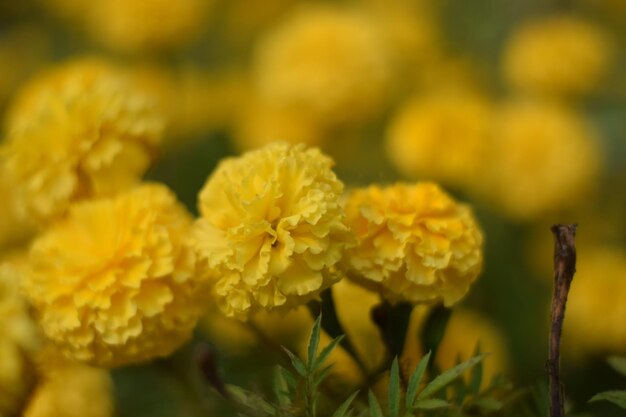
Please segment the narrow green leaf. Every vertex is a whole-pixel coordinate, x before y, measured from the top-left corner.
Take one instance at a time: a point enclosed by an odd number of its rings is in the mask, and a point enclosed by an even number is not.
[[[603,400],[605,400],[613,403],[626,410],[626,391],[608,391],[597,394],[588,401],[593,402]]]
[[[358,391],[356,391],[345,401],[340,406],[335,412],[332,416],[333,417],[342,417],[346,416],[346,412],[347,413],[350,406],[355,397],[358,395]]]
[[[450,406],[450,402],[440,399],[427,399],[423,400],[418,400],[412,408],[416,410],[432,410],[437,409],[446,408]]]
[[[451,382],[457,378],[464,372],[474,366],[482,360],[484,356],[480,355],[481,356],[474,357],[465,362],[458,365],[444,372],[438,376],[426,386],[418,396],[418,400],[428,398],[446,386]]]
[[[473,400],[472,404],[484,410],[489,411],[497,411],[501,410],[504,404],[500,401],[494,398],[487,397],[484,397]]]
[[[275,407],[269,403],[258,394],[244,389],[234,385],[227,385],[226,388],[231,397],[241,405],[251,410],[260,411],[272,416],[276,416],[278,413]]]
[[[332,369],[334,365],[329,365],[324,368],[320,371],[317,372],[314,378],[313,382],[314,386],[316,386],[320,384],[328,375]]]
[[[395,357],[392,363],[390,374],[390,380],[388,389],[388,393],[389,411],[390,417],[399,417],[400,399],[400,379],[399,372],[398,359],[399,358]]]
[[[286,348],[282,347],[285,352],[289,357],[294,368],[299,375],[305,377],[307,374],[307,369],[302,360]]]
[[[321,351],[320,355],[316,358],[314,367],[316,368],[322,365],[326,360],[330,354],[343,339],[345,335],[340,335],[340,336],[334,339]]]
[[[416,368],[410,378],[405,399],[406,407],[407,409],[411,409],[413,406],[416,394],[418,389],[431,356],[430,350],[426,355],[422,357]]]
[[[483,363],[482,361],[472,368],[470,376],[469,391],[474,395],[478,395],[480,391],[480,388],[482,384],[483,376]],[[478,356],[481,354],[480,345],[477,345],[474,356]]]
[[[377,399],[371,390],[368,393],[368,398],[370,417],[383,417],[383,415],[381,407]]]
[[[319,343],[321,327],[322,314],[320,313],[315,322],[312,328],[309,340],[308,348],[307,367],[308,371],[313,371],[316,363],[315,359],[317,355],[317,351]]]
[[[276,398],[279,404],[284,406],[290,404],[290,389],[286,379],[284,375],[286,371],[281,367],[278,364],[274,369],[273,387]]]
[[[616,371],[625,376],[626,376],[626,357],[612,356],[608,358],[608,362]]]

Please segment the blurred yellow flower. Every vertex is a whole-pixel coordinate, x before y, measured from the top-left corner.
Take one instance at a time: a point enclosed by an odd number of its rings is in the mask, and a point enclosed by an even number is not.
[[[53,356],[46,352],[41,354],[38,361],[39,375],[39,381],[29,401],[23,414],[24,417],[109,417],[113,416],[113,401],[112,394],[113,384],[108,371],[61,359]]]
[[[626,251],[622,248],[608,246],[580,247],[577,268],[568,298],[566,319],[564,323],[563,336],[563,343],[564,349],[574,356],[580,356],[586,354],[626,354],[626,329],[624,325],[624,318],[626,314],[626,280]]]
[[[19,411],[23,405],[35,381],[34,354],[38,346],[38,335],[35,324],[29,315],[27,306],[18,291],[21,272],[18,266],[11,262],[3,261],[0,265],[0,416],[7,416],[19,415]]]
[[[546,214],[570,207],[578,201],[582,201],[597,180],[601,163],[601,148],[593,130],[583,117],[568,109],[554,104],[543,102],[519,102],[505,104],[497,117],[493,143],[493,153],[485,170],[484,192],[513,219],[530,220]]]
[[[13,186],[19,214],[26,218],[44,223],[65,213],[71,202],[95,197],[112,195],[133,185],[139,180],[149,165],[161,137],[164,122],[155,111],[149,98],[133,88],[118,70],[100,61],[90,59],[75,61],[46,73],[24,88],[9,112],[8,121],[9,136],[0,154],[3,171],[7,182]]]
[[[482,268],[482,233],[469,207],[458,203],[433,183],[417,183],[413,184],[398,184],[386,187],[372,186],[351,191],[345,203],[347,222],[357,237],[357,246],[347,251],[344,264],[350,278],[369,288],[379,291],[390,301],[431,302],[443,301],[446,306],[451,306],[465,296],[472,282],[476,279]]]
[[[250,152],[240,157],[223,160],[207,181],[199,195],[199,207],[201,215],[194,228],[195,246],[200,257],[214,273],[214,292],[218,305],[226,315],[242,318],[258,310],[294,307],[316,297],[322,291],[338,279],[328,269],[337,263],[352,238],[343,222],[344,214],[338,200],[344,188],[331,169],[332,161],[314,148],[308,149],[301,145],[292,146],[280,143]]]
[[[386,148],[390,159],[403,174],[411,178],[430,179],[459,187],[465,187],[473,185],[480,179],[490,141],[492,114],[491,104],[477,93],[461,92],[449,92],[415,98],[401,108],[388,127],[386,138]]]
[[[291,143],[302,143],[308,145],[319,145],[324,137],[323,129],[316,120],[306,113],[297,108],[285,106],[281,106],[258,99],[250,98],[242,108],[234,126],[233,139],[237,147],[242,150],[247,150],[259,148],[273,142],[279,141]]]
[[[385,101],[390,75],[389,61],[381,38],[369,20],[358,13],[336,8],[318,6],[300,9],[288,17],[284,22],[262,39],[257,47],[252,71],[255,82],[261,97],[281,105],[295,106],[317,118],[325,124],[332,124],[362,121],[380,111]]]
[[[475,355],[478,347],[480,352],[490,354],[483,361],[483,381],[481,386],[485,388],[489,385],[493,377],[506,373],[510,364],[508,350],[503,334],[489,319],[479,312],[462,306],[453,310],[434,360],[439,369],[446,370],[452,368],[460,361],[466,361]],[[430,309],[424,306],[417,306],[412,313],[402,356],[402,362],[411,374],[424,354],[419,336]],[[469,371],[465,374],[469,377]]]
[[[608,69],[611,59],[611,48],[605,33],[598,27],[587,21],[571,16],[554,16],[527,22],[513,33],[505,48],[503,62],[505,76],[512,86],[528,92],[539,94],[575,95],[587,93],[594,89]]]
[[[110,367],[145,361],[169,354],[187,340],[201,313],[202,279],[195,272],[195,258],[186,241],[192,219],[167,188],[161,185],[154,184],[142,186],[116,197],[80,203],[72,207],[67,218],[55,224],[32,245],[30,256],[33,270],[23,285],[38,313],[44,332],[66,356],[91,364]]]

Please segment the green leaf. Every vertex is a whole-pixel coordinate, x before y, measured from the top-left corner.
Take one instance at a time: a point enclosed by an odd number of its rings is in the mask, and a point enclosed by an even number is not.
[[[344,334],[332,340],[321,352],[320,355],[316,358],[314,367],[317,368],[323,364],[326,360],[330,354],[344,338]]]
[[[368,394],[368,399],[370,416],[373,417],[383,417],[383,415],[381,407],[378,401],[372,391],[370,390]]]
[[[328,375],[333,367],[333,365],[329,365],[318,372],[316,374],[313,382],[315,386],[319,385]]]
[[[431,356],[431,352],[429,352],[424,356],[423,356],[417,366],[410,378],[405,399],[406,407],[407,409],[411,409],[414,403],[415,397],[418,389]]]
[[[358,394],[358,391],[356,391],[345,401],[341,405],[335,412],[332,416],[333,417],[344,417],[348,411],[350,405],[354,399]]]
[[[300,376],[305,377],[307,374],[307,369],[303,362],[294,354],[286,348],[282,347],[285,352],[289,357],[291,361],[292,365],[296,371]]]
[[[605,400],[613,403],[626,410],[626,391],[620,391],[614,390],[616,391],[608,391],[597,394],[588,401],[593,402],[603,400]]]
[[[477,364],[485,357],[481,355],[472,358],[467,361],[456,366],[444,372],[438,376],[426,386],[418,396],[418,400],[427,398],[439,391],[457,378],[464,372]]]
[[[450,406],[450,402],[440,399],[427,399],[423,400],[418,400],[412,408],[416,410],[431,410],[443,408],[446,408]]]
[[[626,376],[626,357],[612,356],[607,360],[610,365],[618,372],[623,375]]]
[[[273,382],[274,392],[277,400],[280,405],[287,405],[291,403],[290,396],[290,388],[285,377],[286,370],[278,365],[274,369],[274,377]]]
[[[259,410],[269,415],[273,416],[277,415],[277,409],[259,395],[251,391],[249,391],[234,385],[227,385],[226,388],[231,397],[241,405],[247,408],[258,412]]]
[[[399,413],[400,401],[400,381],[399,372],[398,359],[399,358],[395,357],[392,363],[390,374],[390,380],[388,390],[389,390],[388,394],[389,410],[390,417],[398,417]]]
[[[500,401],[494,398],[487,397],[484,397],[473,400],[472,404],[484,410],[489,411],[498,411],[502,408],[504,404]]]
[[[309,371],[313,371],[316,364],[316,359],[320,336],[321,326],[322,314],[320,313],[315,322],[311,331],[308,347],[307,368]]]
[[[482,361],[472,368],[470,376],[469,391],[474,395],[478,395],[480,391],[480,388],[482,384],[483,376],[483,363]],[[480,347],[479,345],[476,345],[475,357],[481,355]]]

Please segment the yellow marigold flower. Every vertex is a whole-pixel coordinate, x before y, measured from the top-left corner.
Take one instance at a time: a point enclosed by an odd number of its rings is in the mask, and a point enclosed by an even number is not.
[[[224,160],[209,178],[198,196],[201,215],[194,228],[195,245],[200,258],[215,272],[214,291],[219,306],[226,315],[242,317],[261,309],[291,308],[312,299],[338,279],[327,270],[338,262],[346,245],[351,242],[351,236],[343,222],[344,214],[338,200],[344,188],[331,169],[332,161],[315,148],[307,149],[301,145],[274,144],[239,157]]]
[[[387,130],[386,141],[387,152],[394,165],[405,175],[412,178],[432,179],[456,186],[469,186],[475,184],[481,174],[489,144],[492,118],[492,108],[488,101],[476,93],[458,92],[433,95],[415,98],[400,109]]]
[[[264,98],[285,105],[299,107],[304,111],[309,112],[324,123],[360,122],[379,111],[384,102],[390,74],[389,64],[381,38],[368,19],[356,13],[334,8],[318,6],[299,10],[263,39],[257,47],[253,73],[260,95]]]
[[[25,218],[45,222],[64,213],[71,202],[94,197],[112,195],[135,184],[147,169],[160,139],[163,127],[162,119],[154,111],[151,100],[135,89],[118,70],[96,60],[80,60],[50,71],[26,86],[9,112],[9,136],[0,155],[4,160],[3,173],[16,191],[16,204],[21,215]]]
[[[504,106],[496,121],[496,130],[493,143],[493,153],[489,160],[490,170],[485,178],[485,193],[513,219],[527,220],[571,206],[582,198],[589,191],[597,177],[601,163],[601,150],[594,131],[581,116],[562,107],[548,103],[516,102]]]
[[[252,98],[243,107],[238,118],[235,123],[233,137],[235,143],[239,149],[246,150],[259,148],[273,142],[280,141],[292,143],[302,143],[308,145],[319,145],[324,137],[323,129],[317,121],[308,114],[297,108],[277,105]]]
[[[7,416],[18,415],[34,382],[34,368],[33,357],[38,344],[38,336],[35,325],[28,313],[27,305],[18,292],[21,272],[17,266],[10,262],[1,262],[0,267],[0,416]]]
[[[504,74],[512,86],[532,93],[549,94],[583,94],[592,90],[607,71],[611,57],[609,42],[601,29],[584,20],[570,16],[554,16],[549,18],[528,22],[514,32],[506,47],[504,54]]]
[[[113,410],[112,391],[113,385],[108,371],[90,367],[58,358],[44,351],[38,360],[39,376],[39,381],[23,413],[23,417],[113,417]]]
[[[66,356],[95,365],[111,367],[144,361],[169,354],[187,340],[200,315],[201,278],[195,274],[195,259],[185,240],[192,219],[166,187],[155,184],[142,186],[113,198],[107,198],[80,203],[72,207],[66,219],[54,224],[48,231],[34,242],[30,255],[33,270],[26,280],[24,287],[37,310],[44,332]]]
[[[626,329],[623,324],[623,319],[626,314],[626,283],[623,279],[626,275],[626,251],[622,248],[606,246],[596,247],[580,248],[579,252],[584,255],[579,257],[576,274],[573,281],[567,303],[567,317],[564,324],[563,336],[566,349],[571,355],[578,356],[586,354],[626,354]]]
[[[58,14],[75,22],[102,44],[113,50],[128,53],[176,48],[194,40],[201,32],[210,8],[213,2],[209,0],[135,0],[131,1],[121,0],[43,0],[47,7]]]
[[[380,291],[389,301],[434,302],[442,300],[446,306],[451,306],[465,295],[481,270],[483,257],[482,252],[482,233],[469,207],[458,203],[433,183],[399,184],[383,188],[376,186],[354,190],[348,196],[345,205],[347,221],[358,241],[357,246],[347,252],[345,265],[349,277],[365,286]]]

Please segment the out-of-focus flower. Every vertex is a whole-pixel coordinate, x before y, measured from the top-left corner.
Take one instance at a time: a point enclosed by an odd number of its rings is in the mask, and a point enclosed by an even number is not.
[[[0,154],[3,163],[2,170],[6,180],[14,189],[18,213],[26,219],[32,219],[43,223],[64,214],[71,202],[99,196],[109,196],[128,188],[139,180],[149,165],[161,137],[164,122],[155,111],[151,100],[133,87],[117,69],[97,60],[78,60],[46,73],[24,88],[9,112],[8,121],[9,136]]]
[[[584,197],[593,185],[598,175],[601,162],[601,148],[593,130],[580,115],[554,104],[535,102],[515,102],[504,105],[496,121],[496,129],[493,142],[493,153],[489,159],[489,167],[484,183],[484,192],[512,218],[523,220],[529,220],[545,214],[569,207]]]
[[[469,207],[457,202],[433,183],[417,183],[413,184],[398,184],[383,188],[376,186],[354,190],[349,194],[345,204],[347,222],[357,238],[357,246],[347,251],[344,264],[350,278],[365,286],[381,292],[389,301],[432,302],[442,301],[447,306],[451,306],[463,297],[480,272],[482,265],[482,233]]]
[[[567,351],[574,356],[578,356],[588,353],[602,354],[617,353],[622,354],[626,352],[626,329],[623,324],[623,319],[626,315],[626,283],[623,279],[626,275],[626,253],[623,249],[609,246],[598,246],[596,247],[580,248],[576,274],[571,287],[567,305],[567,319],[565,320],[563,332],[564,345]]]
[[[611,58],[609,41],[600,28],[584,20],[570,16],[555,16],[548,18],[527,22],[513,34],[506,47],[504,54],[504,68],[505,76],[512,86],[531,93],[564,95],[589,93],[596,86],[608,69]]]
[[[111,417],[113,413],[112,391],[113,385],[108,371],[89,367],[85,365],[68,361],[51,354],[45,350],[38,357],[39,381],[31,397],[23,414],[24,417]]]
[[[253,98],[246,103],[241,110],[234,127],[233,138],[237,147],[243,150],[247,150],[259,148],[273,142],[279,141],[291,143],[302,143],[308,145],[319,145],[324,136],[323,127],[307,113],[297,108],[277,105]]]
[[[400,109],[388,128],[386,140],[387,150],[390,159],[401,172],[411,178],[431,179],[456,186],[472,186],[481,176],[490,140],[492,113],[491,105],[486,99],[475,93],[459,92],[433,95],[415,98]]]
[[[49,60],[51,53],[51,46],[46,32],[37,27],[23,26],[18,26],[4,31],[0,36],[0,110],[4,110],[5,106],[14,92],[16,88],[32,75],[38,68]]]
[[[4,176],[0,176],[0,195],[3,201],[0,207],[0,257],[4,251],[11,250],[25,242],[36,233],[36,226],[26,221],[18,215],[16,206],[14,200],[14,196],[15,190],[7,182]]]
[[[253,71],[255,82],[261,97],[281,105],[293,106],[311,114],[322,122],[330,124],[362,121],[377,113],[385,102],[390,74],[389,61],[379,34],[368,19],[357,13],[346,10],[319,6],[302,9],[292,15],[261,41],[257,48]]]
[[[214,273],[214,292],[218,305],[227,316],[244,317],[259,310],[294,307],[318,296],[320,292],[338,279],[329,269],[339,261],[345,247],[353,240],[344,222],[344,213],[338,201],[344,187],[331,170],[332,160],[315,149],[307,149],[301,145],[274,144],[239,157],[223,160],[207,181],[199,196],[199,207],[201,215],[194,228],[195,246],[200,257]]]
[[[163,0],[43,0],[44,4],[51,10],[62,17],[70,19],[95,39],[110,49],[124,53],[145,52],[176,48],[194,40],[201,32],[213,2],[209,0],[179,0],[175,1]]]
[[[386,348],[380,335],[380,331],[371,318],[371,309],[381,302],[380,295],[345,279],[332,286],[332,294],[338,318],[348,338],[351,342],[362,363],[366,366],[369,372],[379,369],[386,357]]]
[[[24,286],[38,313],[40,322],[46,334],[66,356],[91,364],[110,367],[145,361],[169,354],[189,338],[201,312],[202,276],[195,273],[195,259],[186,241],[192,219],[166,187],[154,184],[142,186],[113,198],[107,198],[79,203],[71,208],[66,219],[55,224],[32,245],[30,256],[33,271],[26,279]]]
[[[478,349],[482,352],[490,355],[483,360],[483,389],[490,384],[492,378],[507,371],[509,367],[509,359],[508,350],[503,336],[499,329],[486,317],[477,311],[463,307],[454,309],[449,320],[444,334],[439,345],[434,360],[439,369],[446,370],[451,368],[461,361],[466,361],[475,355]],[[424,354],[419,336],[430,309],[424,306],[417,306],[412,313],[402,356],[403,369],[408,370],[409,376]]]
[[[26,303],[21,297],[18,290],[21,271],[19,267],[10,262],[3,261],[0,265],[0,415],[5,416],[18,415],[34,382],[35,372],[33,360],[39,342],[35,324],[29,315]]]

